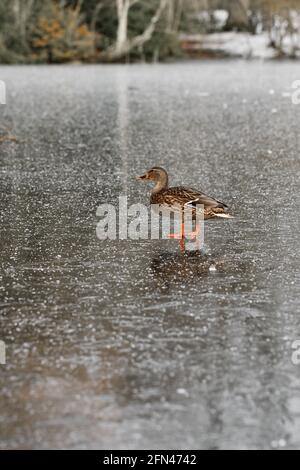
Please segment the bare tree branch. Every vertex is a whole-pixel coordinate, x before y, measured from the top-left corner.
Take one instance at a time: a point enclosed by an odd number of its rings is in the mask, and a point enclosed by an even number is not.
[[[111,59],[117,59],[125,56],[133,49],[137,47],[142,47],[146,42],[150,40],[155,30],[157,24],[160,19],[163,12],[167,5],[169,0],[160,0],[159,5],[157,9],[143,33],[129,40],[127,35],[128,25],[128,15],[130,7],[139,2],[141,0],[116,0],[117,4],[118,17],[119,23],[116,42],[107,52],[107,57]]]
[[[160,19],[163,12],[168,2],[168,0],[160,0],[160,3],[158,8],[151,20],[148,26],[142,34],[133,38],[130,42],[129,40],[129,45],[130,49],[131,49],[135,47],[140,47],[148,41],[150,40],[155,30],[157,24]]]
[[[91,29],[94,33],[96,29],[96,25],[99,13],[103,7],[104,6],[102,2],[99,2],[96,6],[93,13],[91,23]]]

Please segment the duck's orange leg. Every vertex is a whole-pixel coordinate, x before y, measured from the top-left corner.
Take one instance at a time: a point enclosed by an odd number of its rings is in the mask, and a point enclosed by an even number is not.
[[[185,233],[184,230],[184,223],[181,224],[181,229],[179,234],[175,234],[175,233],[167,235],[169,236],[167,237],[171,239],[184,240]]]
[[[183,254],[185,251],[185,238],[182,238],[180,241],[179,246],[180,244],[180,250]]]
[[[171,234],[168,235],[168,238],[172,239],[176,239],[180,241],[180,248],[181,252],[184,252],[185,250],[185,234],[184,223],[182,223],[180,233],[176,234],[175,233]]]

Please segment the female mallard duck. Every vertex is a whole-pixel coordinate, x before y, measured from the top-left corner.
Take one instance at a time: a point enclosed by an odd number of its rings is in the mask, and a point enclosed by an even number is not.
[[[177,211],[179,210],[183,213],[185,209],[193,210],[193,216],[196,215],[196,205],[204,205],[204,220],[216,218],[234,218],[228,212],[228,207],[223,203],[199,191],[181,186],[175,187],[169,187],[168,182],[168,176],[167,171],[160,167],[154,167],[142,175],[137,178],[141,180],[148,180],[153,181],[155,185],[151,193],[151,204],[154,204],[167,207],[172,210]],[[184,236],[184,226],[182,225],[181,233],[178,235],[171,235],[172,238],[178,238],[182,239]],[[191,234],[195,236],[198,232],[198,227],[196,233]]]

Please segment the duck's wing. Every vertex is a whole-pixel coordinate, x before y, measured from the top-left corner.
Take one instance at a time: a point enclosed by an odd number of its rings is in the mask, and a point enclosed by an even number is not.
[[[229,207],[220,201],[213,198],[200,191],[190,188],[180,187],[173,187],[169,188],[165,191],[164,198],[166,203],[171,205],[175,204],[179,204],[188,207],[195,208],[197,204],[203,205],[205,209],[212,208],[219,208],[225,210]]]

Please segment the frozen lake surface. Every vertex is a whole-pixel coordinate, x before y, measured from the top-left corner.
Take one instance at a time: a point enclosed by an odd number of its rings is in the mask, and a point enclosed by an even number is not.
[[[1,259],[0,339],[7,344],[7,364],[0,366],[0,448],[107,448],[111,449],[300,448],[300,366],[292,364],[292,343],[300,338],[299,279],[299,193],[300,109],[286,95],[299,75],[299,64],[291,62],[253,63],[223,61],[150,66],[100,66],[0,67],[0,79],[7,83],[7,106],[1,105],[0,125],[12,128],[20,143],[6,142],[0,144],[0,221]],[[235,220],[211,222],[206,225],[205,252],[180,254],[176,241],[101,241],[96,238],[97,205],[116,202],[119,195],[128,195],[130,203],[149,201],[149,188],[135,181],[135,176],[154,165],[166,166],[174,184],[184,183],[204,190],[231,205]]]

